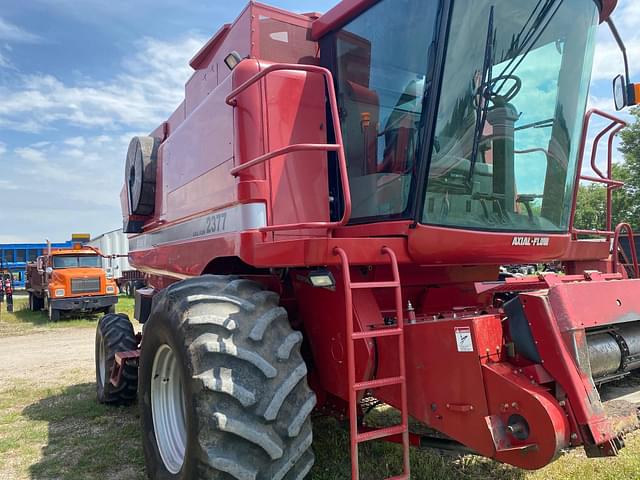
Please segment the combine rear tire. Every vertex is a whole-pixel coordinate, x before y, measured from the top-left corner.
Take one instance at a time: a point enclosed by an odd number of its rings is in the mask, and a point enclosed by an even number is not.
[[[131,322],[126,314],[107,314],[101,318],[96,329],[95,346],[96,380],[98,401],[102,403],[115,404],[128,404],[134,401],[136,397],[138,374],[137,366],[126,363],[122,372],[119,386],[114,386],[110,381],[111,372],[115,361],[115,354],[120,352],[137,350],[137,340]]]
[[[278,306],[278,295],[264,290],[254,282],[219,276],[205,276],[179,282],[159,293],[145,327],[140,362],[139,397],[143,431],[143,444],[148,475],[152,478],[192,480],[299,480],[306,476],[314,462],[310,414],[317,400],[305,381],[307,370],[300,353],[302,334],[291,329],[285,310]]]

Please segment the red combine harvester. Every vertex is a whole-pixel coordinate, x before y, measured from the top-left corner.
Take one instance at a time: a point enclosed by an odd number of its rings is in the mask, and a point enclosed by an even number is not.
[[[623,435],[639,423],[633,398],[617,400],[612,412],[599,389],[640,367],[640,279],[635,251],[628,262],[619,261],[620,235],[631,234],[629,225],[611,226],[611,192],[623,184],[611,178],[613,139],[625,123],[601,111],[585,113],[598,23],[607,22],[625,53],[610,16],[616,0],[345,0],[326,14],[295,14],[251,2],[234,23],[225,26],[190,60],[195,72],[186,85],[185,100],[150,136],[133,138],[127,155],[126,182],[121,199],[132,264],[148,276],[150,287],[136,292],[135,316],[145,327],[138,337],[125,315],[107,315],[100,321],[96,343],[99,399],[116,403],[139,397],[148,475],[153,478],[265,480],[303,479],[313,466],[311,412],[350,419],[352,479],[359,478],[358,445],[382,438],[403,444],[403,471],[393,478],[410,478],[409,446],[462,448],[527,470],[544,467],[567,448],[582,446],[590,457],[614,456],[623,446]],[[602,231],[580,231],[572,225],[580,180],[602,183],[609,193],[609,221]],[[589,175],[582,162],[591,117],[604,116],[607,124],[596,140],[609,139],[608,171],[597,162],[595,145]],[[501,265],[561,262],[563,273],[498,280]],[[373,428],[364,420],[371,397],[400,411],[398,425]],[[615,79],[617,107],[635,105],[640,93],[627,74]],[[409,416],[438,433],[428,437],[409,430]]]

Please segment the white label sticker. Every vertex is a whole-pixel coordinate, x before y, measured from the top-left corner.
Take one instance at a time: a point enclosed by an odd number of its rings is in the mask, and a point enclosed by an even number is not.
[[[455,327],[455,332],[457,348],[458,352],[474,352],[473,344],[470,327]]]

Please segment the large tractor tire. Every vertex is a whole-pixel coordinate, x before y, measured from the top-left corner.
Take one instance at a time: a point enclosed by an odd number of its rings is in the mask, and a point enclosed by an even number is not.
[[[115,354],[120,352],[137,350],[137,341],[133,327],[127,315],[123,314],[107,314],[101,318],[97,325],[95,341],[95,354],[97,397],[99,402],[110,404],[130,404],[135,400],[136,396],[138,377],[138,371],[137,366],[126,362],[123,368],[119,385],[115,386],[110,382],[111,371],[115,362]]]
[[[147,216],[153,214],[155,206],[156,172],[157,168],[157,155],[160,142],[157,138],[146,136],[132,137],[128,150],[126,161],[126,169],[125,174],[129,197],[130,211],[131,215],[138,215]]]
[[[261,286],[251,281],[219,276],[204,276],[179,282],[162,291],[155,299],[150,317],[145,325],[140,362],[139,396],[143,431],[143,445],[148,475],[151,479],[212,480],[296,480],[305,478],[313,465],[311,413],[317,401],[306,380],[307,369],[300,353],[302,334],[292,329],[277,294],[262,290]]]

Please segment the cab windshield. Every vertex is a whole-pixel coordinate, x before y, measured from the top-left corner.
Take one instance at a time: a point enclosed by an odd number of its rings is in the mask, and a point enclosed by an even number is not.
[[[420,142],[420,128],[432,80],[434,49],[439,2],[419,0],[382,0],[363,13],[329,38],[323,46],[324,54],[332,55],[340,110],[340,119],[348,168],[352,207],[352,217],[355,221],[406,216],[412,205],[411,192],[417,181],[417,154]]]
[[[584,111],[589,87],[598,15],[597,3],[587,0],[456,0],[453,10],[422,218],[422,223],[485,230],[562,232],[568,229]]]
[[[84,267],[101,267],[100,257],[96,255],[58,255],[53,257],[53,269],[60,269]]]

